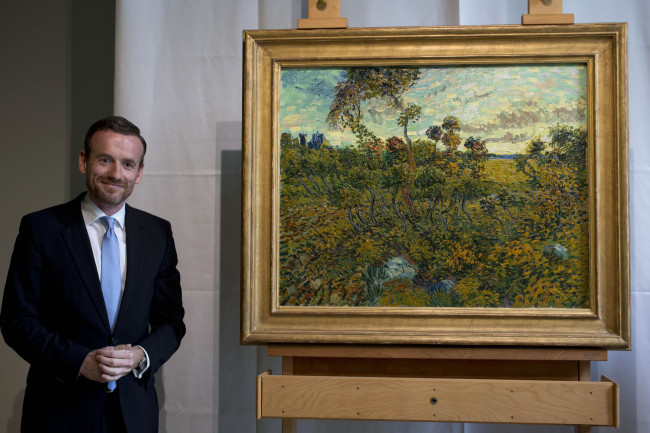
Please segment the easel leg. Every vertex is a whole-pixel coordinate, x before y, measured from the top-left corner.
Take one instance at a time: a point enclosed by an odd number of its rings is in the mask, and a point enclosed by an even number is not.
[[[282,419],[282,433],[297,433],[297,420],[295,419]]]
[[[579,381],[591,381],[590,361],[579,361]],[[575,433],[591,433],[591,426],[587,425],[575,425]]]
[[[297,433],[297,420],[292,418],[282,418],[282,433]],[[289,356],[282,356],[282,375],[293,375],[293,357]]]

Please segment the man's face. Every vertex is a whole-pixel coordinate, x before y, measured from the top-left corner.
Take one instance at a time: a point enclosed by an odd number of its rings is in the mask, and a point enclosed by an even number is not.
[[[131,194],[135,185],[141,181],[144,167],[140,165],[144,150],[142,143],[137,136],[124,135],[109,130],[96,132],[91,138],[89,156],[82,150],[79,157],[79,170],[86,175],[86,184],[89,192],[89,196],[93,203],[108,215],[112,215],[120,209],[125,201]]]

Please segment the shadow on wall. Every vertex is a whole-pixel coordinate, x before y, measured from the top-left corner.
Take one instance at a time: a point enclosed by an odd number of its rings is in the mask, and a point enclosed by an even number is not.
[[[221,122],[218,126],[219,145],[237,150],[220,150],[220,166],[221,173],[217,190],[219,195],[216,203],[220,226],[215,243],[218,249],[219,259],[219,275],[217,285],[218,295],[215,299],[218,316],[216,326],[219,330],[219,343],[216,347],[214,373],[218,381],[218,431],[233,431],[252,432],[256,431],[255,409],[255,381],[257,366],[257,347],[240,345],[240,297],[241,217],[242,169],[241,134],[241,122]]]

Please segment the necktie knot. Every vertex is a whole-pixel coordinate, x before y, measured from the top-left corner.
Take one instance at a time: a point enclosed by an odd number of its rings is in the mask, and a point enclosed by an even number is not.
[[[114,234],[114,223],[115,219],[112,217],[108,216],[104,216],[100,218],[100,222],[103,224],[107,231],[106,233],[106,237],[111,238]]]

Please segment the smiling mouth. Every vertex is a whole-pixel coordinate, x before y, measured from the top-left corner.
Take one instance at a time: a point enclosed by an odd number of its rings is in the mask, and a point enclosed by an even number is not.
[[[102,184],[108,187],[108,188],[115,189],[120,188],[124,188],[124,185],[120,183],[116,183],[103,181]]]

